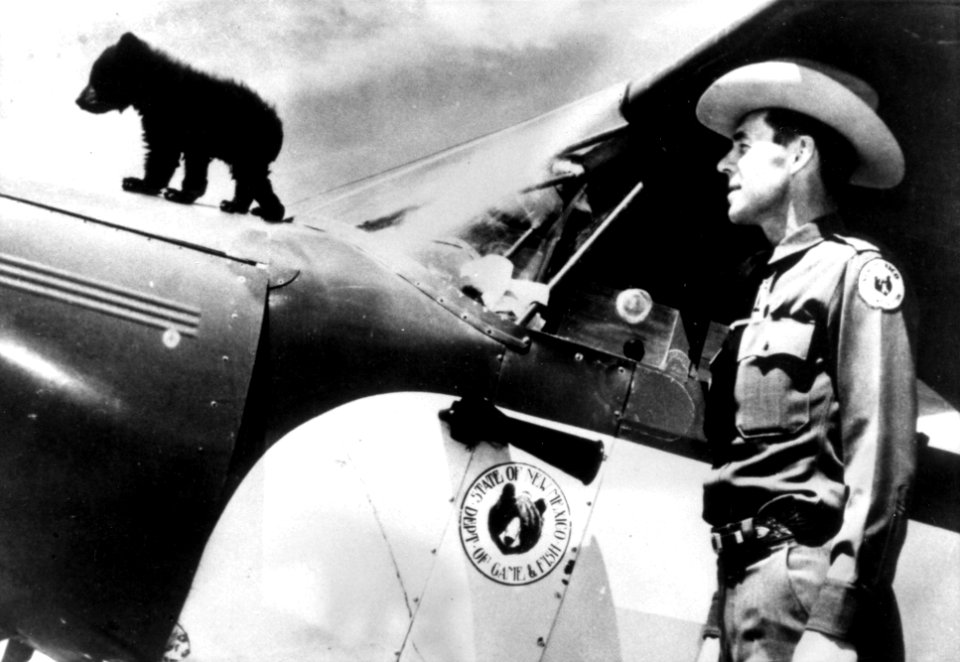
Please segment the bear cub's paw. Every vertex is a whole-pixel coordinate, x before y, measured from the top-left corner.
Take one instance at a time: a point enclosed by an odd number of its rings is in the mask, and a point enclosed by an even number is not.
[[[171,188],[167,188],[164,192],[164,197],[166,200],[182,204],[191,204],[199,198],[201,194],[193,191],[175,189]]]
[[[266,205],[253,208],[250,213],[259,217],[268,222],[272,222],[276,223],[285,221],[284,217],[285,209],[282,204],[281,205],[267,206]]]
[[[142,179],[134,177],[127,177],[122,180],[122,187],[124,191],[139,193],[147,195],[159,195],[163,187],[158,187],[149,185]]]
[[[220,205],[221,211],[233,214],[244,214],[248,212],[249,208],[249,203],[237,202],[233,200],[223,200]]]

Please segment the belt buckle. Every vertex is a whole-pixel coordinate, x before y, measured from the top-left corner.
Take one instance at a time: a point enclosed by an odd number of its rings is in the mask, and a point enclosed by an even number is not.
[[[711,535],[711,543],[715,552],[719,554],[736,546],[742,545],[752,539],[756,531],[753,522],[753,518],[748,519],[728,524],[715,528]]]

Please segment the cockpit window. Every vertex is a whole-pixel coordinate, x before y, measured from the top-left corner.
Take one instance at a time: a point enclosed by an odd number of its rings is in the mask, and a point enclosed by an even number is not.
[[[547,303],[550,281],[560,273],[621,200],[615,196],[597,194],[597,171],[623,150],[625,122],[619,112],[623,87],[616,87],[521,125],[326,194],[310,209],[311,216],[354,228],[366,247],[381,254],[398,253],[414,259],[442,278],[481,299],[490,308],[519,319],[533,302]]]

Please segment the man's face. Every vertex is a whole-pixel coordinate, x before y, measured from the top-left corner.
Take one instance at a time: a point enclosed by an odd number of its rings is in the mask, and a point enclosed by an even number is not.
[[[765,122],[765,110],[747,114],[734,132],[732,148],[718,164],[717,169],[728,176],[728,188],[729,218],[734,224],[760,225],[785,213],[790,172],[789,167],[791,153],[789,147],[775,143],[773,129]]]

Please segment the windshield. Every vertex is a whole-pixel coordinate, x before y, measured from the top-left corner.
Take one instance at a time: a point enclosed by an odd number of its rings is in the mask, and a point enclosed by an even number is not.
[[[520,316],[519,309],[534,300],[544,304],[550,285],[606,219],[623,196],[598,195],[590,189],[598,171],[623,151],[625,121],[619,111],[624,86],[618,86],[517,126],[323,195],[309,210],[311,217],[324,219],[324,224],[347,224],[364,236],[364,246],[383,254],[397,252],[414,259],[460,288],[474,289],[486,305],[497,310],[495,302],[510,292],[515,298],[500,308]]]

